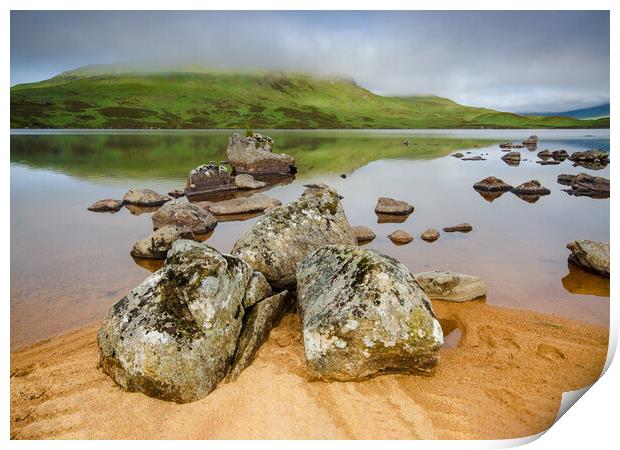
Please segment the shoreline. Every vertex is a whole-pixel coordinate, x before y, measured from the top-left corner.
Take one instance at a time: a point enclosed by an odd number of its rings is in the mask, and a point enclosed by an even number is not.
[[[306,371],[298,315],[287,314],[260,350],[255,361],[232,383],[221,385],[204,399],[183,405],[154,399],[139,393],[127,393],[99,369],[96,336],[100,322],[11,351],[11,439],[193,438],[200,439],[230,438],[439,439],[491,439],[524,437],[543,431],[554,422],[563,392],[581,388],[596,381],[605,364],[609,332],[608,328],[549,314],[491,306],[479,301],[462,304],[434,301],[433,305],[449,344],[441,349],[441,361],[434,375],[385,375],[358,382],[324,382],[310,380]]]

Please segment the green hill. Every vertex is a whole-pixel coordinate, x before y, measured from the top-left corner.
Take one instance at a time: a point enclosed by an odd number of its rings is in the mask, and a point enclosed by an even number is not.
[[[354,128],[609,128],[609,119],[585,120],[554,116],[526,116],[460,105],[448,99],[433,96],[395,97],[379,96],[346,79],[323,79],[301,74],[209,72],[198,68],[181,68],[173,70],[141,72],[116,66],[87,66],[41,82],[17,85],[11,88],[11,128],[87,128],[138,129],[153,128],[176,129],[233,128],[277,128],[281,129]]]

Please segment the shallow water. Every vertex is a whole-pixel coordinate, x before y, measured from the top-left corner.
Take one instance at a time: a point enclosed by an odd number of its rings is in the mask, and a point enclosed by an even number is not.
[[[587,172],[609,178],[609,167],[597,171],[576,167],[568,160],[556,166],[535,164],[537,151],[565,149],[569,152],[594,148],[609,150],[609,130],[460,130],[374,131],[268,131],[275,140],[275,151],[294,154],[300,171],[291,183],[274,186],[267,193],[287,203],[300,195],[306,183],[325,182],[337,189],[351,225],[368,225],[378,236],[369,246],[405,262],[413,273],[433,269],[454,270],[483,277],[488,286],[488,304],[547,312],[599,324],[609,323],[609,281],[568,264],[566,244],[575,239],[609,240],[609,200],[569,196],[556,181],[557,174]],[[202,163],[224,160],[228,131],[144,132],[12,132],[11,143],[11,343],[15,347],[102,319],[110,306],[148,275],[150,266],[142,267],[128,253],[135,241],[148,235],[152,227],[149,212],[134,216],[126,207],[116,214],[88,212],[86,208],[100,198],[120,198],[130,187],[150,188],[163,193],[184,186],[188,171]],[[515,186],[536,178],[552,193],[531,204],[508,192],[490,203],[473,190],[472,184],[492,174]],[[379,223],[373,209],[380,195],[409,201],[416,209],[403,223]],[[219,250],[228,252],[239,235],[258,219],[221,222],[206,242]],[[516,148],[526,160],[514,167],[503,162],[498,144],[508,140],[521,141],[532,133],[541,138],[536,152]],[[415,235],[413,243],[397,247],[386,236],[398,228]],[[440,228],[468,221],[475,228],[468,234],[442,232]],[[441,238],[431,244],[418,237],[428,228],[440,229]],[[457,151],[486,157],[485,161],[462,161],[449,155]],[[405,138],[411,145],[400,145]]]

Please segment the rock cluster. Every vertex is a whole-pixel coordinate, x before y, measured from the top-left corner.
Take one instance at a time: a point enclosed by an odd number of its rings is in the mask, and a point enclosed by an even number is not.
[[[587,151],[579,152],[574,152],[568,159],[573,162],[577,166],[581,166],[590,169],[597,170],[601,169],[605,167],[609,164],[609,153],[602,150],[591,150]]]
[[[397,230],[388,235],[388,237],[393,243],[401,245],[407,244],[413,241],[414,237],[412,235],[405,231],[401,230]]]
[[[561,174],[558,176],[557,183],[570,186],[570,189],[564,190],[569,194],[577,196],[587,196],[593,198],[609,198],[610,194],[610,180],[603,177],[596,177],[583,172],[577,175]]]

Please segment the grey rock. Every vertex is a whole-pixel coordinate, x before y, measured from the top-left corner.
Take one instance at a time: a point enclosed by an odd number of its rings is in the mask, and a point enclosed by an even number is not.
[[[473,227],[468,223],[463,223],[452,226],[446,227],[445,228],[444,226],[443,231],[448,232],[462,232],[464,233],[472,231]]]
[[[149,207],[162,205],[171,200],[172,199],[168,196],[160,194],[150,189],[131,189],[124,195],[123,200],[124,204]]]
[[[131,251],[131,255],[138,258],[159,259],[165,259],[167,254],[174,242],[180,239],[190,239],[195,236],[192,232],[174,225],[167,225],[155,231],[148,237],[135,243]]]
[[[414,207],[405,201],[397,200],[390,198],[384,197],[380,197],[375,208],[375,213],[379,214],[396,215],[406,215],[410,214],[414,211]]]
[[[238,173],[288,173],[295,172],[295,161],[293,157],[289,155],[272,153],[273,139],[254,132],[251,136],[243,136],[237,133],[233,133],[229,139],[227,151],[227,157],[229,164],[233,166],[234,171]]]
[[[567,247],[571,252],[568,258],[569,261],[591,272],[596,273],[605,277],[610,277],[610,267],[609,242],[600,242],[589,240],[577,240],[568,244]]]
[[[155,230],[167,225],[175,225],[181,228],[187,229],[195,234],[204,234],[213,230],[216,226],[217,222],[213,215],[200,206],[181,200],[174,200],[169,202],[154,212],[152,216],[153,226]]]
[[[434,314],[430,301],[405,266],[392,258],[372,250],[354,246],[339,246],[327,245],[308,255],[300,265],[297,273],[298,306],[300,313],[304,343],[304,349],[309,371],[316,377],[344,381],[361,379],[390,372],[420,373],[431,373],[439,361],[439,348],[443,342],[442,329]]]
[[[372,241],[376,236],[374,232],[370,228],[363,226],[355,226],[351,228],[352,232],[355,238],[358,243],[366,243]]]
[[[268,208],[281,205],[281,201],[263,194],[258,193],[252,195],[249,197],[243,197],[235,198],[214,203],[207,207],[212,214],[219,215],[227,215],[240,214],[263,211]]]
[[[485,284],[481,278],[456,272],[442,271],[430,271],[421,273],[414,275],[415,280],[428,296],[432,300],[439,300],[455,302],[461,302],[478,299],[485,296],[487,291]]]
[[[89,211],[98,212],[115,212],[120,210],[123,205],[123,201],[119,200],[111,199],[105,199],[97,201],[87,208]]]
[[[254,189],[258,189],[266,186],[268,184],[261,181],[255,180],[253,176],[249,174],[240,174],[234,177],[234,183],[238,189],[247,189],[249,190]]]
[[[308,253],[326,244],[346,244],[355,245],[356,241],[339,200],[337,192],[330,188],[322,188],[303,196],[298,200],[279,207],[265,214],[246,231],[234,245],[232,253],[244,259],[255,270],[263,273],[271,285],[286,288],[295,286],[297,266]]]

